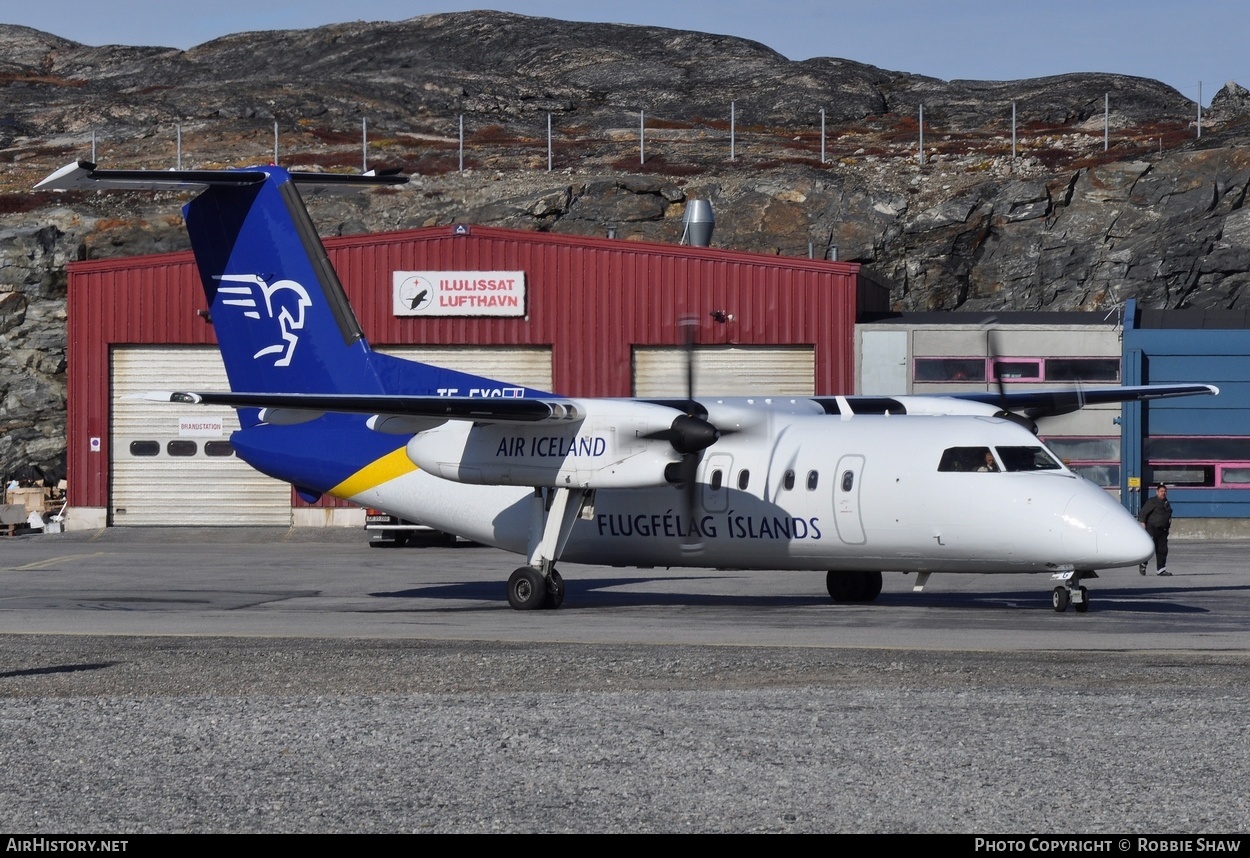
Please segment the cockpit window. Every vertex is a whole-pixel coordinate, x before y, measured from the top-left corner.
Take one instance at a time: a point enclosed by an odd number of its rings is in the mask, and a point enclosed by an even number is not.
[[[1061,470],[1063,466],[1042,446],[1001,446],[995,448],[1006,470],[1010,472],[1022,471]]]
[[[939,464],[939,471],[950,472],[954,471],[965,472],[995,472],[1002,470],[989,448],[982,446],[980,447],[956,447],[945,450]]]

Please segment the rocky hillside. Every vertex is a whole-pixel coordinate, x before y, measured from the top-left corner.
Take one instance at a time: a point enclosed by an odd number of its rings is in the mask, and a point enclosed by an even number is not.
[[[0,474],[30,462],[55,467],[63,457],[65,261],[185,248],[176,206],[139,195],[64,196],[29,192],[38,179],[72,159],[93,157],[108,167],[213,167],[273,160],[297,168],[336,170],[399,166],[416,177],[406,190],[312,202],[314,215],[327,234],[466,221],[587,235],[676,242],[686,199],[711,198],[718,218],[714,245],[761,252],[858,260],[891,286],[897,309],[1100,309],[1134,296],[1146,307],[1242,308],[1250,263],[1250,215],[1243,206],[1250,177],[1249,93],[1232,83],[1217,95],[1198,135],[1196,105],[1159,82],[1105,73],[1008,82],[944,81],[828,57],[794,63],[760,44],[736,38],[644,27],[569,23],[498,13],[428,15],[398,23],[354,23],[303,31],[236,34],[191,49],[91,47],[25,28],[0,25],[0,161]]]

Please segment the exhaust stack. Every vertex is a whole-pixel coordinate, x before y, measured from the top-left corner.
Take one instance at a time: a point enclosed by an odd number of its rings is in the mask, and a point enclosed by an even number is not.
[[[684,228],[681,243],[699,247],[709,247],[715,225],[715,220],[710,201],[701,199],[689,199],[683,215]]]

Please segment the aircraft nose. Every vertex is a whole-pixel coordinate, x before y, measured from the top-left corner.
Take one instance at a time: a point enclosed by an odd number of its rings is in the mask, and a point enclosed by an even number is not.
[[[1119,567],[1135,565],[1148,559],[1153,554],[1153,542],[1131,515],[1103,490],[1091,486],[1093,493],[1081,491],[1072,497],[1064,511],[1063,546],[1077,567],[1094,569]]]

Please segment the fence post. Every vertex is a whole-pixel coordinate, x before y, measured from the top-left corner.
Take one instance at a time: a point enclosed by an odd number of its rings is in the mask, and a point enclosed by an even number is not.
[[[463,155],[464,151],[464,131],[463,114],[459,114],[459,153],[458,172],[463,172],[464,167],[463,165],[464,159]]]
[[[368,172],[367,159],[368,144],[367,131],[367,118],[362,118],[362,174]]]
[[[823,166],[826,162],[826,113],[824,108],[822,107],[820,111],[821,127],[821,156],[820,161]]]
[[[731,162],[735,160],[736,156],[736,102],[731,100],[731,149],[730,158]]]
[[[645,165],[645,110],[640,110],[640,165]]]
[[[923,126],[924,122],[923,109],[923,104],[919,104],[919,142],[918,163],[923,166],[925,163],[925,158],[923,136]]]
[[[547,150],[548,158],[547,171],[551,173],[553,164],[552,135],[552,119],[550,111],[547,115]]]

